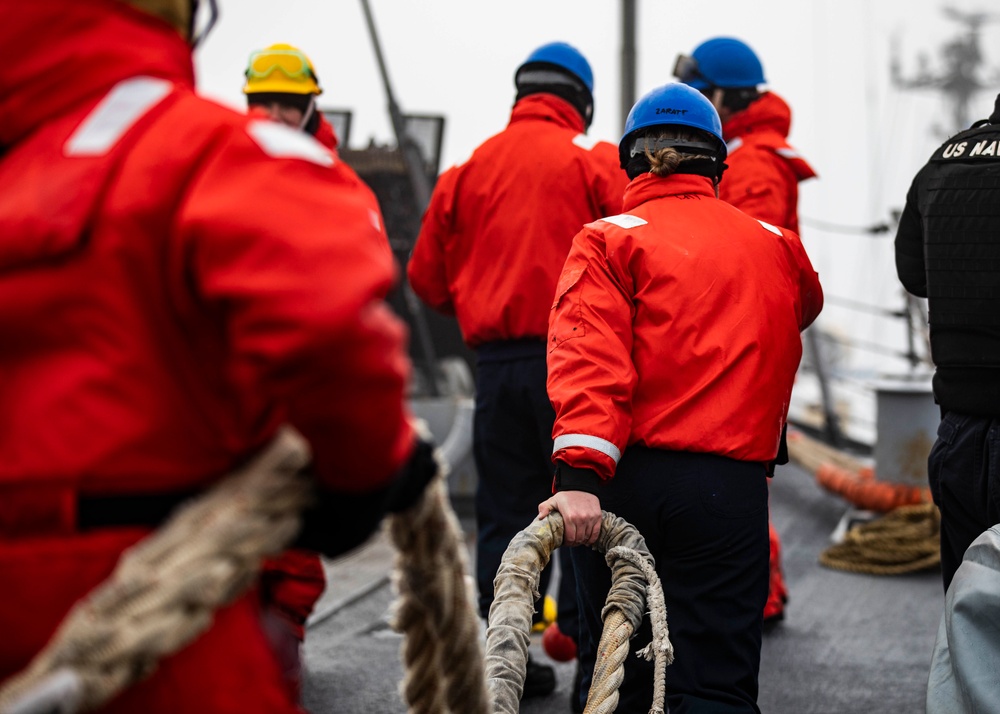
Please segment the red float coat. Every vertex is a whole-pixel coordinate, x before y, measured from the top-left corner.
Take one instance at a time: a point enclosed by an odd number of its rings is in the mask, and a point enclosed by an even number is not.
[[[438,179],[408,266],[408,277],[415,292],[435,310],[456,315],[466,343],[473,348],[485,342],[523,338],[546,339],[548,310],[560,271],[573,238],[583,224],[620,211],[627,176],[619,167],[617,148],[608,142],[594,141],[583,134],[583,120],[570,103],[550,94],[532,94],[515,103],[507,129],[483,143],[466,163],[448,170]]]
[[[817,176],[815,171],[787,142],[791,124],[791,110],[785,101],[772,92],[767,92],[743,111],[738,112],[723,125],[723,135],[728,144],[729,154],[726,163],[728,167],[719,186],[720,198],[755,218],[799,233],[798,210],[798,182]]]
[[[0,335],[0,584],[0,679],[22,667],[43,644],[74,601],[109,575],[120,552],[148,532],[138,527],[77,532],[74,509],[77,495],[164,493],[205,488],[267,444],[280,423],[291,422],[310,440],[319,485],[336,492],[363,494],[387,487],[414,444],[404,400],[408,373],[404,328],[381,302],[394,282],[393,264],[381,248],[364,191],[326,149],[296,132],[225,109],[194,95],[190,49],[170,27],[122,3],[39,0],[23,6],[0,27]],[[251,593],[219,612],[210,630],[107,708],[115,712],[296,712],[260,626],[257,594]]]
[[[559,282],[549,326],[548,391],[556,412],[554,460],[595,471],[604,479],[612,478],[620,455],[628,445],[639,443],[652,448],[717,454],[739,460],[764,462],[775,458],[801,348],[799,331],[811,323],[822,308],[822,291],[817,276],[797,236],[753,219],[716,198],[709,178],[679,174],[662,178],[646,173],[631,181],[625,194],[625,214],[590,223],[576,236]]]

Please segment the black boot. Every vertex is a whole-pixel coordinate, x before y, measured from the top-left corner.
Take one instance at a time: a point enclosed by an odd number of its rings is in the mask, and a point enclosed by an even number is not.
[[[554,691],[556,684],[555,672],[553,667],[535,662],[529,654],[527,660],[524,687],[521,698],[524,699],[532,697],[547,696]]]

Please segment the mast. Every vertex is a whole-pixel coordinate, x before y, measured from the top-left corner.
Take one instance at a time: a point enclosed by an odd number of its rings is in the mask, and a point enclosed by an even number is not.
[[[970,105],[974,95],[989,86],[979,79],[979,71],[984,62],[984,57],[980,47],[980,28],[988,22],[1000,20],[1000,15],[983,12],[963,12],[947,5],[942,10],[945,16],[965,26],[965,33],[946,43],[941,49],[943,66],[937,73],[931,70],[926,56],[918,57],[918,73],[908,78],[903,76],[895,47],[890,67],[893,84],[902,90],[916,90],[927,89],[943,94],[949,101],[952,107],[952,126],[946,131],[950,135],[966,129],[970,126]]]
[[[945,6],[941,9],[945,16],[963,26],[965,31],[944,44],[941,48],[942,66],[936,71],[932,70],[928,57],[919,54],[916,73],[909,77],[903,77],[897,47],[893,46],[890,68],[893,85],[905,91],[928,90],[939,93],[946,98],[952,109],[951,126],[944,131],[948,136],[970,128],[970,105],[976,94],[992,86],[978,78],[986,58],[981,49],[981,27],[989,22],[1000,20],[1000,14],[983,12],[963,12],[951,6]],[[907,357],[913,370],[923,362],[917,353],[916,344],[919,337],[923,337],[924,349],[929,355],[929,345],[925,331],[927,319],[923,302],[904,291],[905,305],[901,314],[907,321]]]

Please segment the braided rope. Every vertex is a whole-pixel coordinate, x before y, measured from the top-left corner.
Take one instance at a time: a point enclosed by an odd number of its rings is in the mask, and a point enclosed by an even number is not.
[[[879,519],[855,527],[848,531],[843,542],[830,547],[820,555],[819,562],[828,567],[852,572],[881,575],[892,575],[913,572],[933,567],[940,563],[940,515],[936,506],[931,503],[897,508]]]
[[[625,559],[641,571],[646,581],[646,597],[652,629],[652,640],[648,646],[638,651],[637,655],[654,663],[654,692],[652,706],[648,714],[664,714],[664,705],[666,690],[666,667],[674,661],[674,650],[669,638],[665,598],[660,580],[651,562],[645,558],[638,551],[621,546],[610,548],[605,557],[612,568],[616,559]]]
[[[388,530],[398,551],[395,563],[394,580],[398,593],[392,626],[405,635],[401,653],[406,668],[400,690],[412,714],[490,714],[483,670],[483,655],[479,640],[479,622],[467,576],[467,557],[461,528],[448,500],[445,478],[446,466],[438,450],[438,473],[421,500],[406,512],[388,517]]]
[[[604,616],[604,627],[597,651],[592,683],[589,692],[584,714],[608,714],[616,710],[619,699],[619,688],[624,678],[624,666],[629,650],[628,643],[635,629],[629,625],[625,614],[615,607]]]
[[[534,521],[513,538],[504,555],[494,583],[494,601],[490,611],[486,647],[486,675],[494,714],[517,714],[524,683],[534,602],[539,598],[538,587],[541,572],[564,537],[563,519],[559,513],[553,512],[543,519]],[[647,599],[647,572],[657,581],[653,560],[639,532],[620,517],[604,512],[600,536],[592,547],[603,554],[621,547],[609,560],[612,570],[612,587],[603,613],[604,628],[586,712],[612,712],[617,705],[619,687],[624,675],[624,664],[628,651],[628,643],[644,617]],[[654,622],[654,644],[644,650],[670,658],[672,654],[666,630],[665,606],[662,610],[662,627]],[[649,565],[644,569],[634,564],[628,550]],[[653,710],[663,712],[663,696]]]
[[[23,672],[8,680],[0,691],[0,714],[27,714],[57,710],[66,714],[97,709],[121,691],[151,674],[161,659],[183,648],[210,627],[214,611],[234,599],[253,583],[263,558],[280,552],[299,530],[299,513],[309,500],[312,484],[301,472],[310,459],[307,442],[291,429],[283,429],[263,453],[217,485],[203,497],[182,507],[161,529],[123,553],[111,577],[74,606],[54,636]]]

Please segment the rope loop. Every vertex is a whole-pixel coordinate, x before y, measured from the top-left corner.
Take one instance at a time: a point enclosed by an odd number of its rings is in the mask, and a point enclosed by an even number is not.
[[[628,653],[628,643],[641,623],[649,604],[654,629],[653,642],[641,651],[643,656],[651,656],[658,662],[652,713],[664,712],[665,674],[658,674],[673,658],[666,625],[666,611],[654,561],[641,535],[635,528],[614,514],[604,512],[600,534],[593,547],[597,552],[605,553],[612,571],[612,586],[603,612],[604,628],[598,648],[597,662],[585,712],[597,714],[614,711],[618,703],[618,688],[624,676],[624,663]],[[531,621],[541,572],[565,536],[562,515],[554,511],[543,519],[535,520],[513,538],[504,555],[494,583],[494,601],[490,611],[486,643],[486,676],[494,714],[517,714],[526,671]]]

